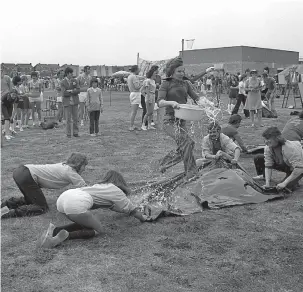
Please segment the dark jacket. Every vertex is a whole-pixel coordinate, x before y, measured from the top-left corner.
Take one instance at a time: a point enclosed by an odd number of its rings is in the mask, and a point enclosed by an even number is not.
[[[61,90],[63,98],[63,106],[68,106],[70,103],[70,97],[74,98],[73,99],[74,105],[80,104],[79,103],[79,99],[80,87],[79,83],[77,79],[73,78],[70,80],[70,84],[65,77],[61,82]],[[73,92],[71,93],[66,91],[68,90],[73,90]]]

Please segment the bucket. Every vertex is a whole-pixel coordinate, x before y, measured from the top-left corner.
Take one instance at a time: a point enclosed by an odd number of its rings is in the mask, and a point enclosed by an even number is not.
[[[181,119],[191,121],[198,121],[203,119],[203,115],[204,111],[199,106],[195,105],[183,104],[179,104],[180,108],[179,109],[175,109],[175,117]]]

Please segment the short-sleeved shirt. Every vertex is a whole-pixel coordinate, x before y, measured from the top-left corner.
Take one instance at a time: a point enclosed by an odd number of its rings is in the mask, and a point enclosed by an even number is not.
[[[224,124],[226,125],[223,125],[221,129],[221,133],[225,134],[227,136],[233,140],[235,140],[235,136],[238,134],[238,130],[236,128],[229,124]]]
[[[33,96],[30,97],[30,101],[33,101],[40,100],[41,88],[43,86],[40,80],[38,80],[35,82],[32,80],[31,80],[28,85],[29,87],[29,92],[35,96]]]
[[[93,209],[99,208],[103,208],[110,209],[117,212],[129,214],[136,208],[122,190],[113,184],[111,183],[106,184],[96,184],[95,185],[81,188],[81,190],[90,194],[93,199]]]
[[[233,156],[235,151],[238,147],[239,150],[239,146],[234,143],[230,138],[222,133],[220,133],[220,138],[221,150],[227,153],[228,155]],[[209,136],[210,135],[208,135],[204,137],[202,143],[202,155],[204,159],[207,154],[212,154],[213,156],[213,144]]]
[[[283,160],[291,169],[298,168],[303,168],[303,150],[300,142],[296,141],[289,141],[287,140],[283,146],[282,144],[282,154]],[[280,162],[281,161],[276,161],[276,156],[272,148],[267,146],[266,145],[264,151],[265,167],[267,168],[271,168],[276,164]]]
[[[129,89],[130,92],[139,92],[141,87],[141,84],[138,76],[134,74],[130,74],[128,77],[127,82]]]
[[[4,75],[2,79],[1,77],[1,97],[2,97],[6,94],[11,92],[13,87],[12,81],[11,80],[9,76],[8,75]]]
[[[67,186],[72,183],[76,187],[82,187],[86,185],[85,181],[83,179],[73,168],[66,164],[62,163],[58,163],[56,164],[49,164],[41,165],[29,164],[25,165],[29,170],[33,178],[38,185],[42,188],[55,189],[59,189]]]
[[[191,84],[190,85],[190,81],[186,80],[177,80],[173,78],[167,78],[161,85],[158,94],[158,103],[162,100],[171,101],[175,101],[179,103],[180,104],[186,104],[187,102],[187,97],[189,96],[193,99],[198,101],[199,97],[194,91]],[[174,117],[174,110],[171,106],[167,106],[169,107],[166,107],[166,115],[173,117]]]
[[[286,140],[293,141],[298,141],[300,142],[303,137],[303,119],[298,118],[300,117],[296,117],[294,118],[289,120],[284,127],[283,132],[282,130],[282,135]]]
[[[275,89],[275,85],[276,83],[274,78],[270,77],[268,77],[265,82],[266,86],[267,89],[271,91]]]

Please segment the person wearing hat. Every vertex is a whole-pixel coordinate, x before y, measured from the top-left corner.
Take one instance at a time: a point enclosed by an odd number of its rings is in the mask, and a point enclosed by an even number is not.
[[[255,127],[255,113],[257,112],[258,125],[263,128],[262,121],[262,107],[261,94],[261,90],[262,86],[261,81],[257,76],[257,70],[251,70],[250,73],[250,77],[246,80],[245,85],[245,89],[248,93],[244,109],[249,110],[252,123],[252,127]]]
[[[298,185],[299,180],[303,177],[303,152],[301,144],[299,141],[290,141],[285,139],[280,131],[277,127],[268,127],[262,134],[266,145],[264,150],[264,154],[259,154],[254,157],[254,162],[257,174],[257,176],[253,179],[261,179],[265,178],[266,183],[264,187],[270,187],[270,183],[273,169],[286,173],[285,179],[275,187],[279,190],[287,188],[293,191]]]
[[[229,119],[229,120],[228,124],[223,125],[222,128],[221,132],[225,135],[227,136],[234,141],[236,141],[242,150],[242,151],[246,153],[247,151],[247,149],[238,131],[238,129],[240,126],[242,119],[240,115],[236,114],[233,114]]]
[[[166,73],[167,77],[161,85],[158,94],[158,99],[157,103],[160,108],[165,107],[165,114],[163,120],[163,129],[167,135],[173,138],[177,145],[177,149],[168,153],[164,158],[160,160],[160,168],[161,172],[165,172],[169,168],[182,161],[183,160],[187,180],[196,175],[197,169],[193,153],[195,143],[188,134],[186,127],[186,121],[184,120],[175,118],[174,109],[178,109],[180,104],[186,104],[189,95],[196,102],[199,98],[194,90],[189,80],[184,80],[185,73],[185,69],[183,66],[183,61],[181,57],[176,57],[168,62],[166,66]]]
[[[133,65],[130,70],[132,74],[129,75],[127,81],[128,86],[130,93],[131,113],[130,123],[130,127],[129,130],[132,131],[136,130],[140,130],[139,128],[135,127],[134,128],[134,123],[137,113],[139,106],[141,103],[141,93],[140,88],[141,90],[141,84],[140,80],[138,76],[139,72],[139,68],[137,65]]]
[[[234,143],[230,138],[221,132],[221,127],[217,121],[210,123],[208,127],[208,135],[203,138],[202,145],[202,160],[216,160],[222,158],[228,162],[233,164],[237,164],[240,156],[240,150],[239,146]],[[199,160],[197,162],[199,165]]]

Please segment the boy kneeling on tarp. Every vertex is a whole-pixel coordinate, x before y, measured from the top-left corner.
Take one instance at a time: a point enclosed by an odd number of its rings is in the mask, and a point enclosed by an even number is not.
[[[198,159],[196,164],[200,165],[207,161],[212,160],[217,160],[221,158],[233,164],[237,164],[240,156],[240,147],[233,142],[229,137],[221,133],[221,126],[216,122],[211,122],[208,127],[208,135],[203,138],[202,147],[202,153],[203,159]]]
[[[301,144],[299,141],[290,141],[285,139],[277,127],[269,127],[263,132],[262,136],[264,137],[266,146],[265,145],[264,154],[255,155],[254,160],[255,166],[258,176],[253,179],[261,179],[265,178],[266,183],[264,187],[270,187],[270,182],[272,175],[272,170],[275,169],[286,173],[286,178],[275,187],[279,190],[287,188],[293,190],[297,186],[299,181],[303,176],[303,152]]]

